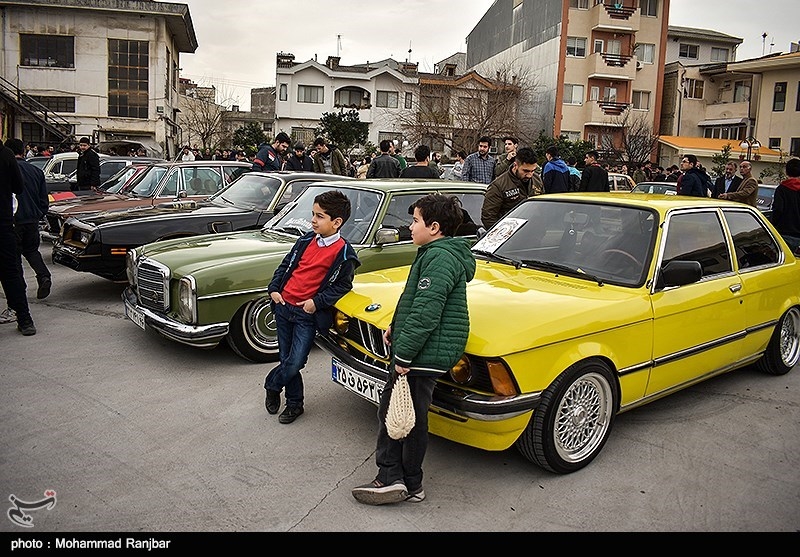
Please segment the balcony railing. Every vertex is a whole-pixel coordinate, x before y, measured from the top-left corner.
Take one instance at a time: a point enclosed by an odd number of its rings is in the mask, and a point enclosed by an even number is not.
[[[627,63],[631,60],[632,56],[628,55],[605,53],[601,53],[601,55],[607,65],[613,67],[625,67]]]
[[[613,101],[599,100],[601,101],[597,101],[600,107],[606,115],[614,116],[621,115],[630,105],[630,103],[624,103]]]
[[[603,5],[610,18],[615,19],[622,19],[626,20],[630,18],[636,10],[638,8],[631,6],[627,6],[622,2],[604,2]]]

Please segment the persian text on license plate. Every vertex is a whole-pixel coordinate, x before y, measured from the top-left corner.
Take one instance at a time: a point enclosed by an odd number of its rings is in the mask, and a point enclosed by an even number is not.
[[[336,359],[332,359],[332,380],[341,385],[350,391],[370,401],[377,405],[380,401],[380,397],[384,387],[385,383],[350,368]]]
[[[146,330],[145,319],[144,314],[135,308],[130,306],[126,302],[125,306],[125,310],[126,316],[143,330]]]

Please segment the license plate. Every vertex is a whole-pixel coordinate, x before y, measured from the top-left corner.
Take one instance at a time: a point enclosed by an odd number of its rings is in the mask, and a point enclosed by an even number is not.
[[[143,330],[146,330],[145,319],[144,314],[135,308],[125,303],[125,310],[126,316]]]
[[[385,383],[352,369],[336,359],[332,359],[332,380],[346,389],[372,402],[377,405],[380,401],[380,397],[384,387]]]

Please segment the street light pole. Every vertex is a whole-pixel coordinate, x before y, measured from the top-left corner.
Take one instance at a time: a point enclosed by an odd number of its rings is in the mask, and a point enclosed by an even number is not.
[[[751,155],[753,150],[757,150],[761,148],[761,144],[758,140],[751,136],[741,141],[740,145],[739,145],[742,150],[747,149],[747,155],[746,160],[752,160]]]

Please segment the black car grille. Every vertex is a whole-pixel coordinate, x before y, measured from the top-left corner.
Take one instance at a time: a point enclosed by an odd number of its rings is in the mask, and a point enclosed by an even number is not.
[[[143,259],[138,263],[136,288],[140,304],[147,308],[155,311],[164,312],[169,311],[168,281],[169,273],[167,269],[161,265],[147,259]]]
[[[390,349],[383,342],[383,330],[361,320],[351,319],[348,329],[344,336],[349,340],[367,350],[367,355],[352,348],[346,349],[350,356],[368,365],[388,372],[388,366],[386,362],[390,359]],[[494,392],[486,361],[481,358],[468,357],[472,374],[468,385],[461,385],[472,389],[490,394]],[[454,381],[447,375],[447,381]]]

